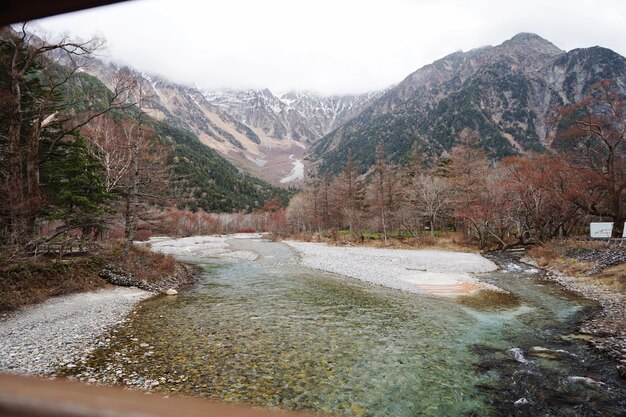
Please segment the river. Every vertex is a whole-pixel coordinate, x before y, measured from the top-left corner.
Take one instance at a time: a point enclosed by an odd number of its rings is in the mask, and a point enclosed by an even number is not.
[[[200,265],[205,271],[197,286],[174,297],[158,297],[145,301],[129,322],[117,328],[109,348],[99,350],[88,365],[101,373],[106,383],[152,386],[150,390],[163,394],[174,392],[272,408],[314,411],[341,416],[499,416],[503,415],[598,416],[622,416],[626,414],[626,387],[616,374],[614,364],[599,356],[575,334],[578,323],[598,307],[542,278],[541,272],[501,255],[494,259],[503,268],[480,278],[509,291],[513,296],[479,296],[455,300],[429,297],[371,285],[352,279],[299,267],[295,253],[283,243],[238,239],[228,242],[237,248],[256,252],[260,257],[256,261],[203,258],[186,259]],[[536,357],[528,353],[533,345],[553,350]]]

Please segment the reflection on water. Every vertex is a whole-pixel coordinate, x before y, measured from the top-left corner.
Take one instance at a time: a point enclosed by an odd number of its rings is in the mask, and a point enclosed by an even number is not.
[[[396,416],[539,415],[624,415],[626,408],[624,384],[616,379],[613,365],[596,356],[581,340],[564,340],[559,336],[575,332],[576,321],[592,307],[580,299],[522,270],[496,272],[484,276],[486,280],[510,291],[513,297],[483,296],[458,302],[409,294],[299,267],[291,250],[279,243],[235,239],[231,244],[261,254],[257,261],[205,259],[194,259],[206,269],[199,286],[175,297],[159,297],[146,301],[131,322],[119,329],[111,349],[99,352],[93,367],[123,367],[118,381],[154,380],[153,390],[161,393],[176,392],[264,406],[319,411],[334,415]],[[526,354],[532,345],[570,352],[556,357],[533,357]],[[593,386],[570,377],[585,376],[603,380],[607,386]],[[514,352],[527,356],[523,362]]]

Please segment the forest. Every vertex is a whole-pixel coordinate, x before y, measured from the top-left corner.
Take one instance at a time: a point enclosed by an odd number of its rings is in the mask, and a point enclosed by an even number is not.
[[[273,187],[236,169],[197,139],[192,133],[153,119],[140,110],[147,98],[131,73],[121,68],[111,89],[82,70],[102,45],[98,38],[79,43],[64,37],[52,42],[35,37],[23,25],[20,31],[3,27],[0,42],[0,92],[2,99],[0,142],[0,241],[6,258],[45,251],[53,245],[81,243],[111,238],[124,238],[124,254],[130,250],[133,240],[157,233],[184,235],[248,231],[271,232],[276,236],[299,235],[308,239],[315,235],[356,242],[371,238],[425,243],[450,230],[461,234],[464,240],[483,249],[545,243],[549,239],[586,233],[590,220],[613,220],[615,237],[621,237],[625,216],[626,160],[624,101],[612,80],[598,83],[587,98],[559,110],[558,133],[546,151],[494,159],[482,146],[479,132],[465,127],[450,141],[454,146],[437,157],[420,148],[422,141],[415,141],[409,158],[401,165],[391,163],[381,142],[376,149],[374,166],[366,172],[360,172],[358,157],[347,151],[343,170],[336,177],[311,174],[304,189],[290,198],[294,191]]]
[[[18,29],[3,27],[0,33],[0,179],[0,245],[7,261],[51,251],[55,253],[109,238],[124,238],[123,254],[127,254],[138,231],[145,234],[146,227],[158,228],[159,218],[167,218],[165,213],[185,209],[194,211],[235,212],[248,213],[262,208],[266,202],[276,199],[284,206],[290,191],[272,186],[240,171],[205,145],[192,133],[152,118],[142,111],[142,103],[150,99],[142,90],[140,84],[125,67],[118,70],[111,89],[83,70],[103,47],[103,42],[96,38],[77,42],[65,36],[52,41],[30,34],[25,23]]]
[[[592,94],[577,103],[559,109],[559,130],[550,147],[542,153],[535,152],[493,160],[480,145],[480,137],[476,131],[466,128],[460,132],[454,147],[437,158],[430,157],[417,146],[413,147],[407,162],[401,165],[391,164],[385,155],[382,143],[377,146],[374,166],[365,174],[359,173],[359,165],[350,152],[345,155],[346,165],[335,178],[313,177],[303,192],[293,197],[287,210],[287,217],[292,231],[321,235],[330,229],[332,236],[361,241],[367,237],[380,237],[385,243],[391,238],[428,242],[443,231],[460,232],[466,241],[475,244],[480,248],[505,248],[516,245],[542,244],[551,239],[588,233],[589,221],[614,221],[614,237],[622,237],[626,206],[626,158],[624,100],[611,80],[603,80],[593,87]]]

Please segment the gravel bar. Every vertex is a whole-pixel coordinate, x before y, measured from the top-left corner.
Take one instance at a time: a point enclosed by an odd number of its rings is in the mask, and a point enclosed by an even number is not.
[[[52,375],[58,366],[74,367],[76,363],[87,358],[94,349],[103,343],[97,339],[114,326],[124,321],[127,315],[131,312],[138,302],[154,295],[148,292],[134,288],[118,288],[95,291],[52,298],[41,304],[20,310],[0,320],[0,372],[39,375]]]
[[[498,268],[494,263],[478,254],[433,250],[411,250],[359,247],[351,247],[329,246],[324,244],[292,241],[284,241],[298,252],[304,265],[316,269],[352,277],[375,284],[412,292],[451,297],[470,294],[482,289],[497,291],[504,291],[494,286],[480,281],[472,274],[494,271]]]
[[[225,241],[228,239],[258,239],[262,237],[260,234],[254,233],[238,233],[240,234],[201,236],[196,236],[184,238],[152,237],[144,244],[153,251],[163,253],[185,258],[185,257],[200,258],[205,257],[228,258],[256,260],[258,255],[249,251],[236,250]]]

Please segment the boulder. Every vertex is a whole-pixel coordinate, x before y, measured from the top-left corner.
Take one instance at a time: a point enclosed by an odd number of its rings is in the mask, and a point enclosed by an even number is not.
[[[539,346],[533,346],[528,350],[528,354],[533,356],[546,358],[551,359],[560,359],[564,357],[572,356],[576,356],[576,355],[561,349],[554,350]]]
[[[590,386],[599,387],[606,385],[605,383],[597,380],[593,378],[580,376],[570,376],[569,378],[568,376],[568,381],[575,383],[582,384]]]
[[[165,291],[165,295],[177,295],[178,293],[178,291],[172,288],[169,289]]]
[[[525,398],[521,398],[514,402],[514,406],[518,407],[531,404],[529,403],[531,402],[527,399]]]

